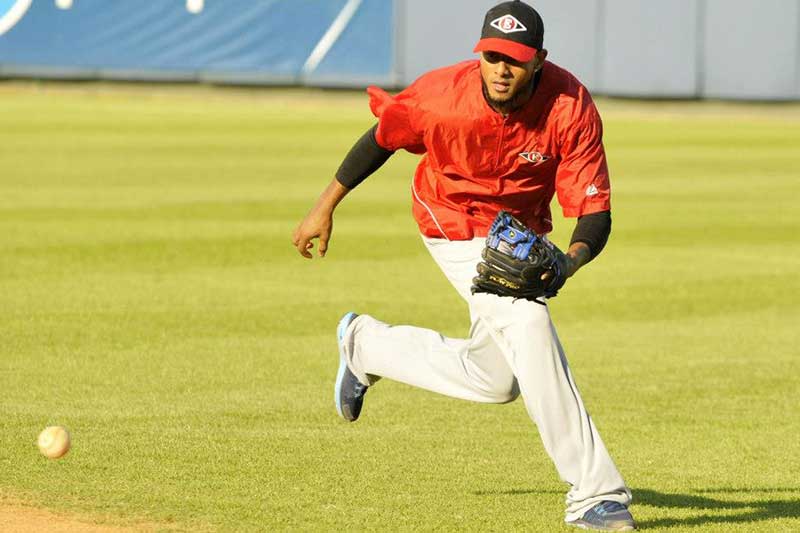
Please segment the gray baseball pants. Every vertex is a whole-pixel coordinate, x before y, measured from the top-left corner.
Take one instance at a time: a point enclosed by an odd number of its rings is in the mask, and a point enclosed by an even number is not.
[[[358,316],[348,329],[344,342],[350,370],[364,383],[370,385],[384,377],[456,398],[489,403],[504,403],[512,401],[521,393],[528,413],[537,426],[546,451],[552,459],[561,478],[571,486],[566,498],[566,521],[575,520],[596,503],[607,499],[629,505],[631,495],[583,404],[546,306],[532,302],[487,294],[470,294],[470,288],[485,240],[452,241],[422,238],[434,259],[461,296],[468,302],[471,319],[470,336],[465,339],[448,338],[435,331],[411,326],[390,326],[367,315]]]

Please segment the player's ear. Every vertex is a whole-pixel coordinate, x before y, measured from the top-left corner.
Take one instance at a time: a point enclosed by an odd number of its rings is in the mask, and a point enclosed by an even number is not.
[[[548,54],[548,51],[545,49],[540,49],[542,50],[537,51],[536,58],[537,70],[542,67],[545,61]]]

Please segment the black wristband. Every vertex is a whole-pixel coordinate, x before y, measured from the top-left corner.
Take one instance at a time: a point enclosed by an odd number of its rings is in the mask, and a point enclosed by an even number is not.
[[[579,217],[570,243],[583,242],[589,247],[592,259],[600,253],[606,244],[611,230],[611,218],[610,211],[604,211]]]
[[[354,145],[345,157],[335,175],[340,184],[349,189],[354,188],[382,166],[394,152],[385,149],[378,144],[375,135],[378,125],[376,124],[365,133]]]

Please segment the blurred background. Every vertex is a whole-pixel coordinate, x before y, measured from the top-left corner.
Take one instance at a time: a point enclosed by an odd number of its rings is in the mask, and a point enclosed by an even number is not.
[[[429,69],[472,57],[471,50],[478,37],[483,13],[496,2],[489,0],[171,0],[0,0],[0,76],[87,79],[202,81],[217,83],[357,87],[369,84],[402,87]],[[677,0],[656,3],[639,0],[539,0],[534,3],[545,21],[545,44],[552,60],[576,74],[595,94],[630,97],[795,100],[800,98],[800,3],[796,0]]]

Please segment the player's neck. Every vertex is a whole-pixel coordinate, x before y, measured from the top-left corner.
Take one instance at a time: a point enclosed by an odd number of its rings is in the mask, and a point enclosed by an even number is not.
[[[482,90],[484,98],[489,106],[497,112],[505,116],[522,107],[533,97],[541,77],[542,71],[538,70],[534,75],[524,89],[517,94],[511,99],[507,101],[500,101],[493,99],[489,93],[486,83],[482,79]]]

